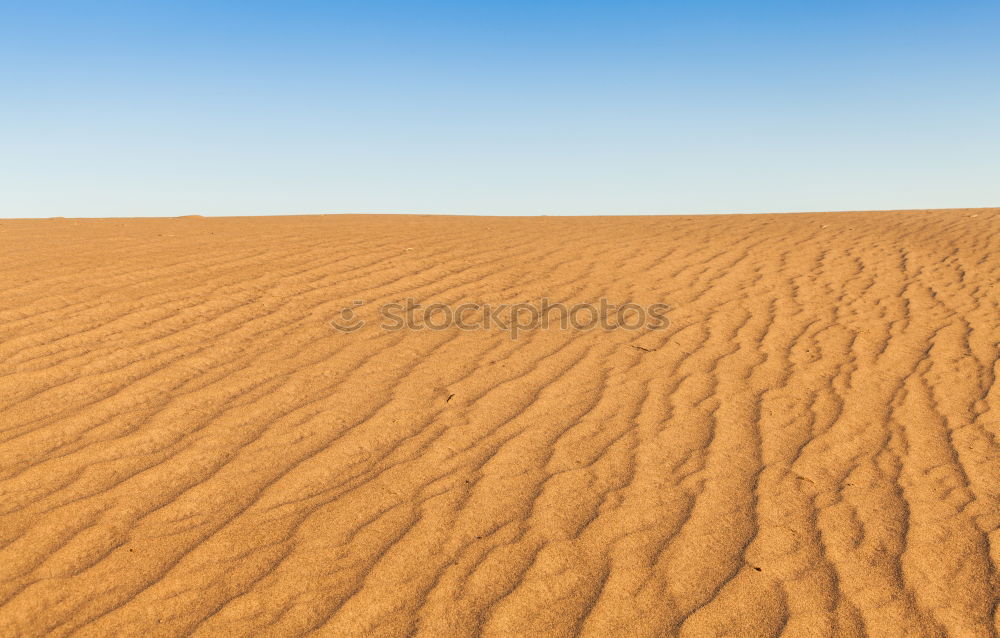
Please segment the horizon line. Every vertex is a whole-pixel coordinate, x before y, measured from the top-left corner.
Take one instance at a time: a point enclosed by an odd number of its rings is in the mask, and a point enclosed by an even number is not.
[[[521,214],[449,213],[406,212],[356,212],[318,213],[262,213],[216,214],[188,213],[177,215],[121,216],[88,216],[80,217],[60,216],[38,217],[10,217],[0,216],[0,221],[91,220],[131,220],[204,219],[278,217],[374,216],[420,217],[533,218],[550,217],[584,218],[597,217],[673,217],[742,216],[872,213],[900,213],[982,211],[1000,209],[1000,206],[974,206],[972,207],[948,207],[880,209],[808,210],[784,211],[724,212],[698,213],[635,213],[613,212],[591,213],[554,213]]]

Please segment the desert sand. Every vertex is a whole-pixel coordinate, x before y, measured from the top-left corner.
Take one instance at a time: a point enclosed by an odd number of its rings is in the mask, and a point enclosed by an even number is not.
[[[997,636],[1000,629],[1000,209],[811,214],[562,218],[347,216],[0,221],[0,636],[811,636]],[[669,304],[669,325],[632,330],[537,328],[516,336],[497,329],[388,330],[374,321],[381,305],[407,298],[427,303],[618,302]],[[331,326],[345,307],[368,323],[350,333]]]

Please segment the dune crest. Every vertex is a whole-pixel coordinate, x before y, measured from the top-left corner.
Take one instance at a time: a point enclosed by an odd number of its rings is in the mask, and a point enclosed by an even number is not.
[[[0,235],[0,636],[296,636],[995,636],[1000,630],[1000,209],[856,213],[656,217],[518,218],[367,216],[1,221]],[[530,303],[543,297],[563,303],[669,304],[669,324],[657,329],[529,329],[516,336],[494,329],[383,330],[378,308],[405,299],[446,305]],[[346,307],[364,325],[349,332],[331,327]]]

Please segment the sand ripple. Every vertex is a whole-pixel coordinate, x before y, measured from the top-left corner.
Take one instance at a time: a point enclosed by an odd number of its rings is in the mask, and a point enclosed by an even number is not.
[[[997,636],[1000,629],[1000,211],[951,211],[647,218],[494,218],[366,216],[0,222],[0,635],[7,636],[409,636]],[[385,332],[373,324],[347,335],[327,324],[351,300],[366,300],[362,313],[406,297],[441,303],[611,300],[671,304],[669,328],[650,331],[531,330],[516,340],[490,330]]]

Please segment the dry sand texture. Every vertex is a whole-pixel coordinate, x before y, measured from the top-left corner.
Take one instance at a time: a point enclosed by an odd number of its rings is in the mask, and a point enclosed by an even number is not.
[[[488,218],[384,216],[0,221],[0,632],[4,636],[294,636],[312,632],[327,636],[997,636],[1000,626],[1000,387],[998,383],[1000,210],[642,218]],[[386,331],[373,324],[347,335],[328,325],[345,304],[364,299],[361,316],[402,297],[447,303],[532,301],[546,296],[558,301],[669,302],[671,324],[663,330],[534,330],[515,340],[498,330]]]

